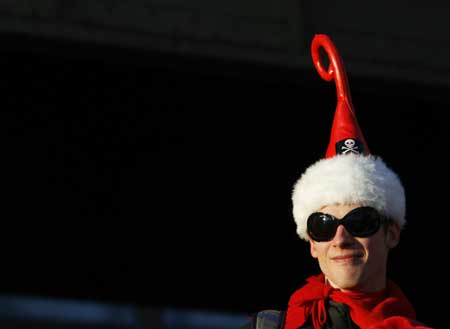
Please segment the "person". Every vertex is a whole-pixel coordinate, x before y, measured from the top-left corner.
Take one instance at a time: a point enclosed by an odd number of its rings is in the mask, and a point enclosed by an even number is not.
[[[330,140],[324,158],[317,161],[307,168],[296,182],[292,193],[293,215],[299,237],[308,242],[311,256],[317,260],[321,273],[307,278],[305,284],[292,294],[285,310],[263,310],[256,313],[242,328],[268,329],[331,328],[337,329],[352,328],[372,329],[393,328],[430,328],[416,319],[415,309],[397,284],[387,277],[387,262],[390,250],[399,243],[401,232],[405,225],[405,192],[399,177],[379,156],[372,155],[357,121],[351,100],[346,74],[340,57],[330,38],[322,33],[313,38],[311,49],[313,62],[320,76],[327,81],[335,80],[338,100],[333,121]],[[319,54],[321,47],[329,57],[328,71],[324,69]]]

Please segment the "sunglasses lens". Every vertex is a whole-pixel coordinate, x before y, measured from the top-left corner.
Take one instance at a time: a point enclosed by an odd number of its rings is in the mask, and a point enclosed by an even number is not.
[[[307,225],[308,233],[314,241],[327,241],[331,240],[334,236],[336,232],[337,225],[337,221],[331,216],[327,214],[321,213],[314,213],[308,218]]]
[[[356,237],[369,237],[378,231],[380,227],[381,219],[382,218],[378,211],[370,207],[360,207],[352,210],[342,219],[337,219],[328,214],[319,212],[311,214],[308,219],[307,224],[308,235],[314,240],[320,242],[332,240],[336,233],[337,227],[341,224],[343,224],[346,230],[352,235]]]
[[[380,226],[380,216],[378,212],[374,209],[369,207],[361,207],[355,209],[349,213],[346,217],[346,222],[344,225],[347,230],[354,236],[359,237],[367,237],[377,232]]]

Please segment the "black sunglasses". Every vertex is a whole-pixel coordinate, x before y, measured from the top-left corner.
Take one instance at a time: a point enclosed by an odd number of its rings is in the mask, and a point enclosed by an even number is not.
[[[359,207],[352,210],[341,219],[339,219],[329,214],[318,212],[313,213],[308,217],[307,224],[307,230],[310,237],[314,240],[320,242],[333,240],[339,225],[344,225],[345,229],[352,235],[356,237],[368,237],[376,233],[379,229],[382,221],[387,220],[377,210],[371,207]]]

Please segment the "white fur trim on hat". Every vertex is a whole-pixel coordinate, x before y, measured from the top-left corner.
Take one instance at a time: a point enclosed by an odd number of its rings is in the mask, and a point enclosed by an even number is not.
[[[294,186],[292,197],[293,207],[293,214],[297,227],[297,233],[303,239],[308,241],[307,226],[307,219],[310,214],[327,205],[338,204],[360,204],[364,206],[370,206],[376,209],[381,213],[397,221],[402,229],[405,223],[405,196],[404,189],[398,176],[385,164],[381,158],[372,155],[340,154],[329,158],[321,159],[306,169]]]

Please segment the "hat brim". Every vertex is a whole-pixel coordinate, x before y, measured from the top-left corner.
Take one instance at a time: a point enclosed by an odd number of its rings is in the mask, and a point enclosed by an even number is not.
[[[404,189],[399,178],[383,161],[380,157],[369,155],[345,154],[319,160],[308,168],[295,184],[292,195],[293,209],[293,214],[297,227],[297,233],[303,239],[308,241],[307,226],[307,219],[310,214],[327,205],[338,204],[358,204],[364,206],[370,206],[376,209],[381,213],[397,221],[402,229],[405,223],[405,196]]]

